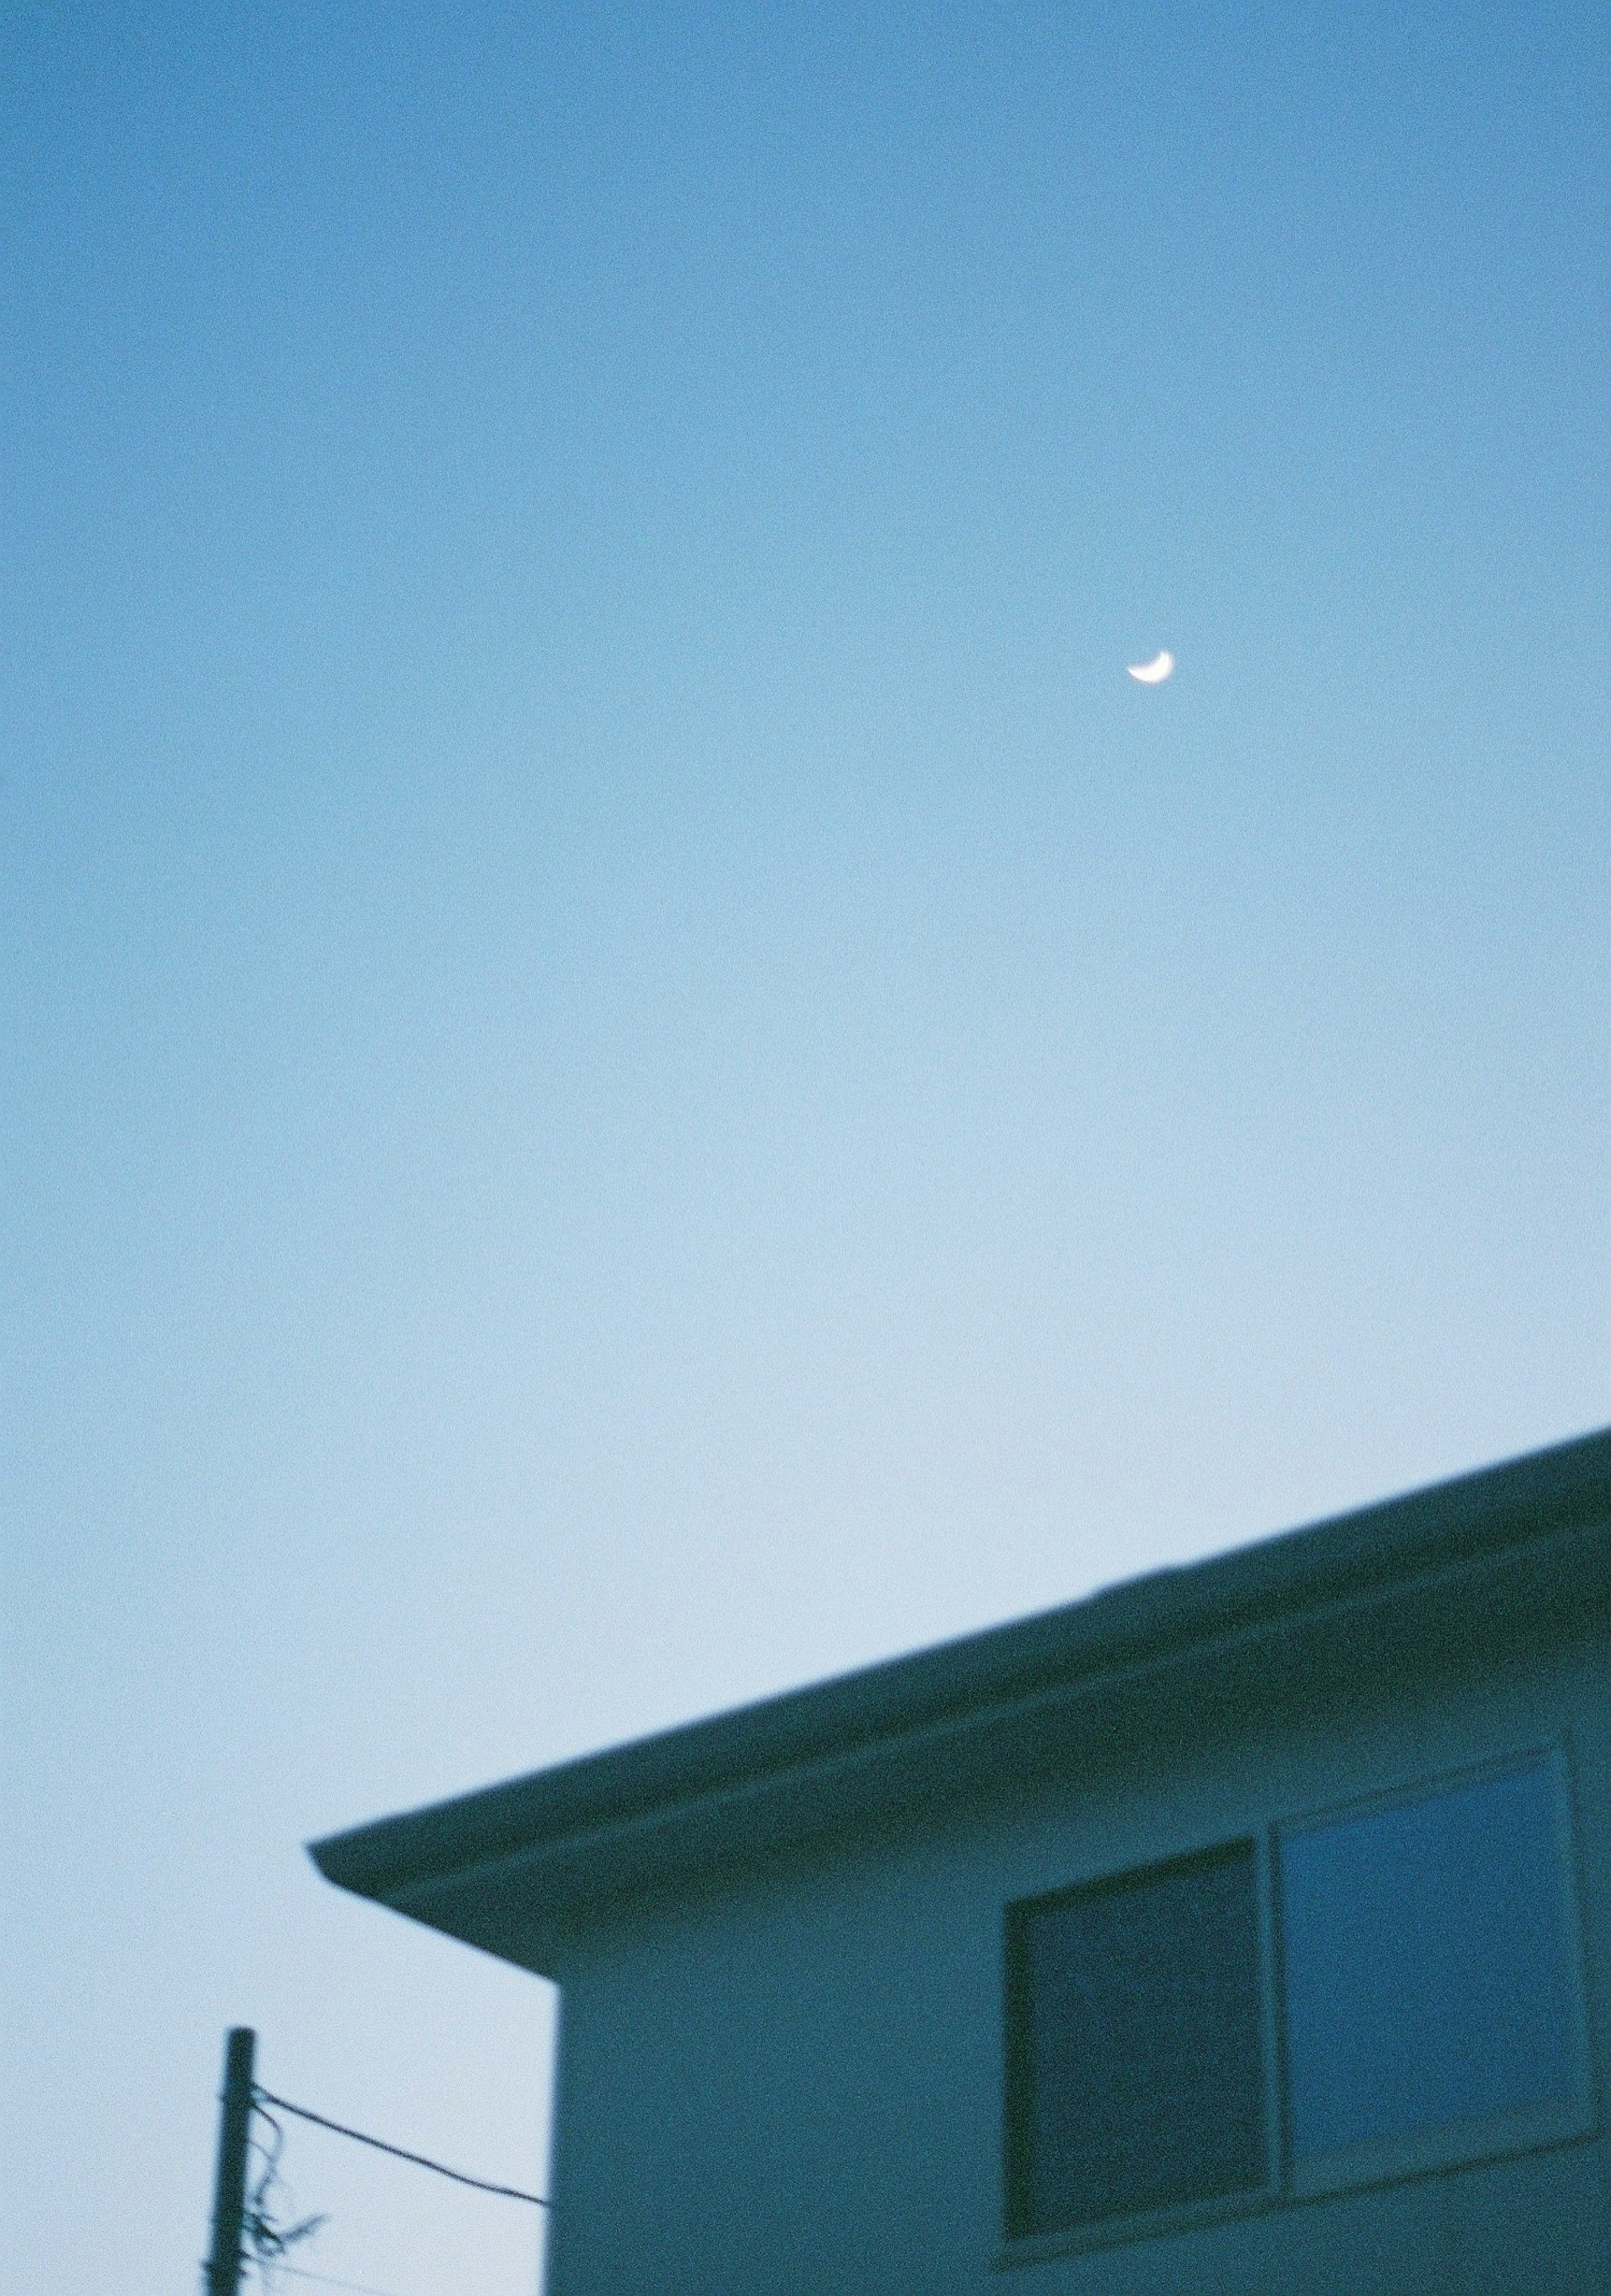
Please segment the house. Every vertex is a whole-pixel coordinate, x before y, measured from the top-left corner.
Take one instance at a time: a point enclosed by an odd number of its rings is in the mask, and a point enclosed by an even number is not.
[[[1611,1431],[1019,1622],[323,1841],[313,1854],[331,1880],[557,1981],[562,1989],[549,2284],[553,2296],[1084,2295],[1092,2291],[1494,2296],[1611,2290]]]

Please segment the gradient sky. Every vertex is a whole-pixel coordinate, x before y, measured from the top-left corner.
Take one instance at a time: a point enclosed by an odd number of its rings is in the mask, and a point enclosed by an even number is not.
[[[8,2161],[0,2276],[18,2290],[195,2286],[224,2027],[258,2024],[269,2086],[517,2185],[545,2175],[548,1989],[324,1886],[302,1855],[307,1837],[1088,1591],[1611,1418],[1611,816],[1605,663],[1611,591],[1611,19],[1591,4],[654,7],[269,5],[19,6],[5,12],[0,815]],[[333,2215],[304,2265],[399,2296],[530,2296],[536,2239],[526,2217],[298,2133],[286,2159],[298,2202]],[[1153,693],[1123,671],[1167,644],[1180,668]]]

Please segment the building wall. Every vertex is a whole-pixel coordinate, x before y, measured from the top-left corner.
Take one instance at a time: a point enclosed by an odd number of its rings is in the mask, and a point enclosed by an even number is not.
[[[1002,2262],[1003,1912],[1012,1900],[1162,1858],[1379,1792],[1431,1783],[1476,1763],[1556,1742],[1567,1750],[1575,1816],[1598,2128],[1611,2054],[1611,1680],[1603,1641],[1533,1649],[1472,1675],[1444,1662],[1383,1687],[1333,1669],[1310,1703],[1288,1692],[1227,1731],[1222,1713],[1198,1734],[1166,1683],[1157,1696],[1183,1723],[1150,1744],[1130,1728],[1105,1768],[1084,1759],[1078,1778],[1011,1780],[987,1803],[912,1814],[902,1831],[789,1854],[697,1891],[619,1911],[565,1959],[549,2284],[552,2296],[804,2296],[806,2292],[999,2292],[999,2296],[1141,2296],[1141,2292],[1336,2292],[1336,2296],[1493,2296],[1611,2289],[1611,2151],[1603,2134],[1484,2164],[1031,2262]]]

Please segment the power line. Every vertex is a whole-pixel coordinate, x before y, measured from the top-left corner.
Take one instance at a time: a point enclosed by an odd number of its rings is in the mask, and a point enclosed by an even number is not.
[[[438,2174],[462,2185],[547,2210],[552,2204],[544,2197],[479,2178],[339,2122],[255,2086],[252,2094],[257,2103],[270,2105],[314,2125]]]

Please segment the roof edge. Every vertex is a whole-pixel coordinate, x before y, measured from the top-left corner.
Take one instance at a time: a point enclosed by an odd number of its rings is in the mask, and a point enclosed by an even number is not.
[[[1432,1568],[1526,1544],[1541,1535],[1611,1517],[1611,1429],[1606,1429],[1180,1567],[1121,1583],[1065,1606],[974,1633],[534,1773],[342,1832],[308,1845],[320,1873],[339,1887],[380,1901],[532,1848],[548,1846],[932,1726],[976,1709],[1102,1674],[1241,1626],[1308,1611],[1345,1593],[1387,1588]]]

